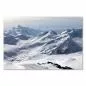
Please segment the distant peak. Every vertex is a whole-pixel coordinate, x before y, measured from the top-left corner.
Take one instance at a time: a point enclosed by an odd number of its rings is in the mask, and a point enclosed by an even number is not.
[[[57,33],[55,31],[51,30],[49,31],[41,32],[39,36],[43,36],[47,34],[52,35],[57,35]]]
[[[58,34],[54,31],[52,30],[51,29],[48,33],[56,35]]]
[[[82,37],[82,29],[68,29],[64,31],[60,34],[63,35],[70,35],[72,37]]]

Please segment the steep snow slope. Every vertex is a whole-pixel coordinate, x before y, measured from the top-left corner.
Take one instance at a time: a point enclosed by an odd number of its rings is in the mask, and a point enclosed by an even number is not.
[[[54,65],[52,65],[55,64],[57,64],[61,66],[62,67],[69,67],[68,70],[69,68],[76,69],[82,69],[82,52],[77,52],[79,53],[75,53],[66,55],[48,55],[40,54],[39,57],[35,57],[38,59],[27,60],[23,61],[21,61],[7,62],[7,61],[4,63],[5,67],[5,69],[63,69],[59,67],[58,67]],[[48,63],[50,62],[54,63],[52,64],[51,64]]]
[[[73,53],[73,52],[81,51],[82,50],[82,47],[79,45],[73,40],[73,38],[71,37],[71,35],[69,35],[73,33],[73,31],[70,31],[70,32],[64,31],[64,32],[62,32],[62,33],[56,36],[54,36],[54,39],[50,40],[50,41],[47,41],[47,44],[45,45],[42,50],[42,53],[44,53],[44,54],[68,54],[68,53]],[[53,37],[53,36],[52,36]],[[47,38],[48,38],[48,37]]]

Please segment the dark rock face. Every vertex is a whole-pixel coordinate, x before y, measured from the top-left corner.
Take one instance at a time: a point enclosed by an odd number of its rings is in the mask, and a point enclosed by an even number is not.
[[[7,44],[14,45],[18,42],[18,38],[17,40],[14,36],[9,35],[9,36],[4,37],[4,44]]]
[[[56,63],[54,63],[50,61],[46,62],[48,63],[36,63],[39,65],[50,64],[59,69],[66,70],[73,70],[73,68],[66,66],[62,66]]]
[[[19,52],[19,49],[12,49],[14,50],[4,51],[4,59],[8,59],[12,60],[13,59],[11,58],[16,59],[12,57],[16,56]]]
[[[10,57],[18,55],[15,53],[17,52],[4,52],[5,56]],[[5,59],[7,59],[6,57]]]
[[[73,37],[82,37],[83,35],[83,30],[81,29],[73,29],[73,33],[70,35]]]
[[[47,64],[51,64],[56,67],[60,69],[68,69],[68,70],[73,68],[66,66],[64,66],[64,67],[58,64],[51,62],[48,61]]]
[[[28,40],[30,37],[24,35],[20,35],[16,37],[20,39],[23,40]]]
[[[47,34],[49,32],[47,31],[40,33],[39,36],[43,36]]]
[[[71,40],[67,41],[64,42],[64,43],[54,50],[53,49],[52,54],[56,51],[57,54],[66,54],[73,53],[79,51],[81,51],[83,49],[73,41]],[[65,47],[66,47],[66,48],[65,49]]]
[[[67,33],[72,37],[82,37],[83,35],[83,30],[81,29],[67,29]]]
[[[56,44],[51,47],[51,44],[48,48],[47,45],[43,48],[45,49],[42,49],[41,53],[42,51],[42,53],[51,55],[54,54],[65,54],[74,53],[82,50],[82,47],[81,47],[71,39],[67,39],[69,40],[65,40],[62,44],[58,45],[60,46],[56,45]],[[53,41],[53,43],[54,43],[54,42]]]

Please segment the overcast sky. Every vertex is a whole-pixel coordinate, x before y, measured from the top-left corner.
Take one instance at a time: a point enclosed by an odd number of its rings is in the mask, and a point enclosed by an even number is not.
[[[4,26],[5,28],[9,28],[14,27],[18,25],[26,26],[30,27],[34,29],[65,29],[68,28],[66,29],[71,28],[76,28],[74,29],[78,28],[82,28],[83,26],[83,18],[81,17],[11,17],[13,18],[9,17],[11,18],[5,18],[4,21]]]

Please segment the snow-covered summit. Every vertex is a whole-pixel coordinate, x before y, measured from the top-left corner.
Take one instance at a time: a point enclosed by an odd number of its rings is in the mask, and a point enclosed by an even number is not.
[[[9,34],[15,36],[21,35],[28,36],[33,36],[38,35],[36,34],[40,31],[30,28],[31,27],[26,27],[19,25],[16,27],[14,27],[9,29],[5,29],[4,34],[4,35],[8,35]]]
[[[27,40],[32,37],[36,36],[40,31],[27,27],[26,27],[19,25],[16,27],[15,27],[7,29],[4,30],[4,43],[6,44],[10,44],[14,45],[15,44],[20,40]],[[11,42],[10,43],[10,41],[11,41]]]
[[[49,33],[46,34],[46,36],[41,37],[44,39],[44,37],[46,38],[47,36],[47,41],[42,50],[41,49],[41,53],[48,54],[65,54],[77,52],[82,50],[82,47],[80,46],[81,45],[76,42],[78,40],[73,40],[74,38],[79,37],[83,34],[79,31],[82,31],[80,29],[74,30],[76,29],[70,29],[63,31],[61,34],[57,34],[56,36],[56,34],[51,37],[51,38],[50,40],[48,36],[51,36],[47,34]]]
[[[56,33],[58,32],[56,32],[52,30],[48,31],[42,32],[38,35],[41,37],[46,35],[48,37],[52,37],[58,34]]]
[[[82,32],[83,34],[82,29],[68,29],[64,31],[60,34],[68,34],[72,37],[82,37]]]

